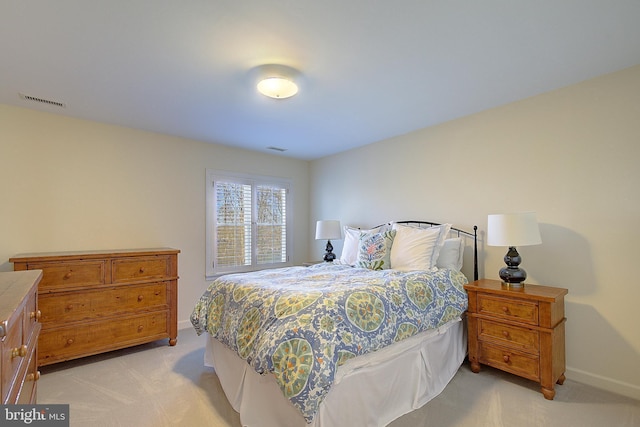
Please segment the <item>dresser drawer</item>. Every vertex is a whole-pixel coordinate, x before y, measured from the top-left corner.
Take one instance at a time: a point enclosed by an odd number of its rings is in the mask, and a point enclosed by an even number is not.
[[[17,378],[7,400],[7,404],[28,404],[35,403],[37,382],[39,375],[37,369],[35,353],[36,353],[36,346],[31,346],[28,354],[25,358],[25,363],[27,364],[27,368],[21,371],[21,376]]]
[[[503,323],[491,321],[484,319],[478,319],[478,338],[483,341],[492,342],[508,347],[522,350],[536,354],[539,354],[539,333],[538,331],[510,325]]]
[[[539,358],[531,355],[485,343],[479,343],[479,362],[502,370],[507,371],[526,378],[537,381],[540,379],[540,367]]]
[[[91,261],[78,261],[63,263],[28,263],[28,269],[39,269],[43,270],[43,277],[39,285],[39,293],[44,293],[89,286],[106,284],[106,260],[93,260]]]
[[[120,258],[112,261],[112,283],[126,283],[147,280],[157,280],[171,277],[171,265],[169,256],[152,256],[150,257],[142,257]]]
[[[169,336],[169,310],[138,315],[124,316],[117,318],[106,319],[103,321],[91,322],[53,329],[46,329],[41,332],[39,342],[39,366],[75,358],[77,354],[88,355],[100,353],[154,340],[165,338]]]
[[[27,346],[23,344],[23,339],[24,325],[22,315],[22,311],[17,311],[7,322],[6,334],[2,343],[2,354],[0,364],[2,372],[2,378],[0,386],[4,397],[15,381],[21,364],[24,358],[27,354]]]
[[[37,303],[38,300],[37,295],[34,288],[34,292],[30,293],[25,303],[24,325],[23,330],[23,342],[28,342],[33,332],[41,318],[41,314],[38,310]]]
[[[105,289],[98,291],[88,291],[80,293],[65,293],[42,295],[40,301],[41,320],[45,328],[51,325],[69,322],[103,318],[129,312],[136,312],[142,310],[163,309],[168,308],[167,290],[168,282],[159,282],[141,286],[126,285]]]
[[[479,293],[477,297],[478,313],[480,314],[533,325],[538,325],[538,303],[529,301],[503,298],[487,294],[483,294]]]

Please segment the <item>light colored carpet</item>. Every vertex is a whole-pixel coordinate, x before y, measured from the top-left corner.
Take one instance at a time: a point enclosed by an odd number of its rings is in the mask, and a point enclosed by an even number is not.
[[[91,426],[156,427],[162,426],[215,427],[241,427],[239,416],[230,406],[221,388],[215,372],[203,366],[204,338],[198,337],[192,329],[179,330],[178,345],[170,347],[163,341],[41,368],[42,375],[38,384],[38,403],[45,404],[63,403],[70,404],[70,426],[75,427]],[[563,386],[556,386],[557,394],[552,402],[543,398],[536,383],[515,377],[490,368],[485,368],[478,374],[472,374],[465,363],[451,382],[440,395],[421,408],[393,422],[391,427],[447,427],[512,426],[525,427],[554,426],[609,427],[640,426],[640,401],[629,399],[567,379]]]

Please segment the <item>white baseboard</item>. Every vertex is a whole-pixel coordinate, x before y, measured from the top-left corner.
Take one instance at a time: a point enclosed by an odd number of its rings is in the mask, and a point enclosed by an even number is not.
[[[628,397],[634,399],[640,400],[640,386],[597,375],[592,373],[577,369],[567,367],[565,375],[569,379],[574,380],[581,383],[589,385]]]
[[[179,330],[193,327],[190,321],[191,320],[180,320],[182,321],[178,321],[177,325],[178,329]]]

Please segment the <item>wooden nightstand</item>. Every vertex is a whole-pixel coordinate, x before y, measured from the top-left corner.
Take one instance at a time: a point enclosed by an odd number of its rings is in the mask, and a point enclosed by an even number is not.
[[[546,399],[552,400],[555,395],[554,384],[563,384],[565,377],[565,335],[564,296],[568,293],[567,289],[527,284],[519,288],[510,287],[497,280],[481,279],[464,286],[469,295],[468,322],[468,352],[472,372],[479,373],[481,363],[540,383],[542,393]]]

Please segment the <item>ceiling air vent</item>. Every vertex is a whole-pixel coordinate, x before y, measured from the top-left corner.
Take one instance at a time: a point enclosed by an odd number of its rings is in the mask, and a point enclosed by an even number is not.
[[[288,150],[286,148],[282,148],[273,146],[268,146],[267,149],[280,152],[284,152]]]
[[[38,97],[28,95],[20,93],[19,95],[21,99],[25,100],[30,101],[41,103],[52,106],[58,106],[56,107],[66,108],[66,104],[62,102],[53,100],[50,100]]]

